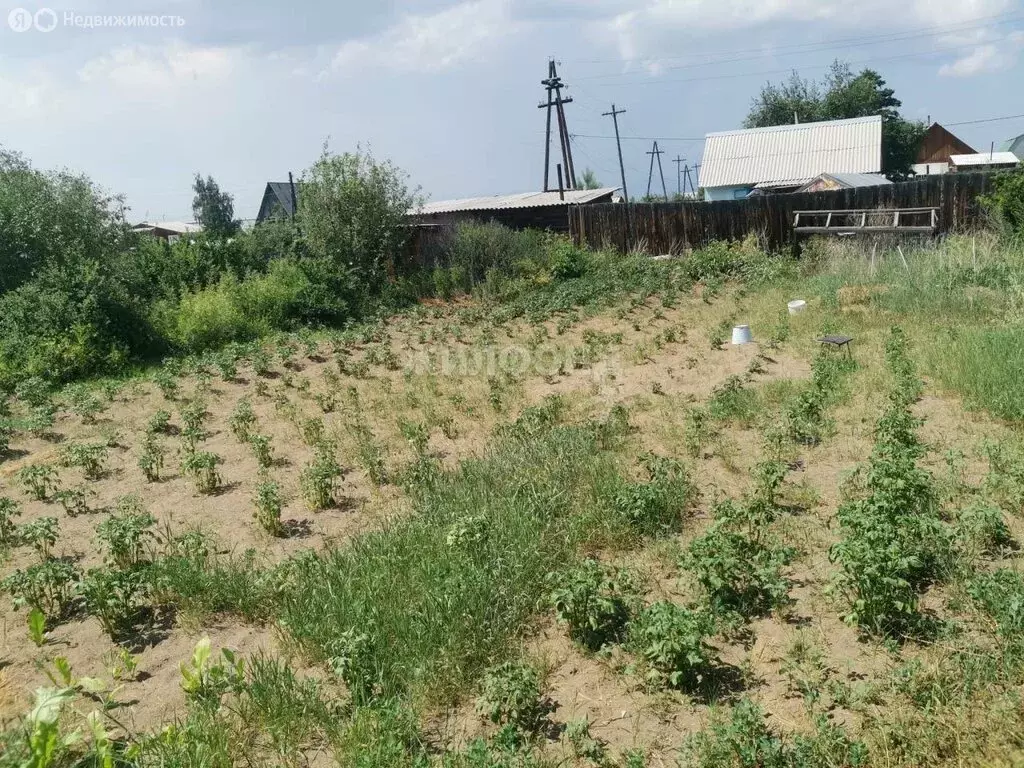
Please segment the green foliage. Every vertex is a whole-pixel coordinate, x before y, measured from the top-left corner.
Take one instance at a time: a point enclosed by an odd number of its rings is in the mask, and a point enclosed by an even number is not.
[[[95,394],[87,386],[79,384],[67,388],[66,393],[70,410],[80,416],[84,424],[93,424],[97,415],[103,411],[104,405]]]
[[[716,662],[714,651],[705,641],[713,633],[714,623],[709,615],[701,611],[688,609],[666,601],[660,601],[651,605],[629,625],[629,647],[638,657],[645,680],[651,685],[687,688],[694,686],[712,669]]]
[[[72,564],[64,560],[55,560],[51,559],[16,570],[0,583],[0,587],[12,596],[15,609],[25,607],[38,609],[52,622],[58,621],[66,615],[73,601],[80,575],[78,569]]]
[[[248,437],[247,441],[260,468],[266,469],[274,465],[274,461],[272,439],[269,435],[265,435],[250,433]]]
[[[337,482],[343,477],[343,472],[335,459],[329,453],[321,451],[313,461],[305,466],[300,475],[300,484],[303,498],[310,509],[315,511],[328,509],[334,505]]]
[[[222,660],[211,663],[211,644],[208,637],[203,637],[197,644],[189,661],[181,664],[181,686],[189,704],[202,707],[218,708],[221,698],[227,693],[241,691],[245,681],[245,666],[244,659],[226,647],[221,649]]]
[[[222,481],[217,471],[217,466],[221,463],[221,459],[218,455],[208,452],[188,452],[182,462],[182,472],[192,477],[198,493],[206,495],[215,493]]]
[[[27,616],[27,621],[30,638],[36,647],[42,647],[46,639],[46,615],[39,608],[33,607],[29,612]]]
[[[477,702],[477,710],[493,722],[502,725],[511,725],[524,733],[534,733],[538,730],[547,711],[541,693],[540,678],[535,668],[524,662],[509,661],[487,670],[483,678],[481,694]]]
[[[103,569],[90,569],[78,587],[87,611],[98,619],[106,632],[113,640],[117,641],[131,634],[141,617],[146,605],[149,588],[145,573],[139,570]]]
[[[62,506],[68,516],[72,518],[84,515],[90,514],[91,510],[89,506],[88,501],[92,493],[86,488],[73,488],[60,490],[54,495],[54,499]]]
[[[649,478],[649,482],[625,484],[616,495],[614,501],[614,511],[641,535],[654,535],[678,529],[682,522],[683,514],[694,497],[695,489],[685,468],[676,461],[652,455],[643,458]]]
[[[631,606],[635,598],[635,590],[628,578],[621,572],[603,567],[597,560],[587,559],[574,568],[561,573],[550,574],[549,579],[553,587],[550,598],[559,621],[568,625],[570,638],[590,651],[597,651],[606,645],[622,641],[631,613]]]
[[[731,709],[728,719],[718,716],[709,728],[694,735],[685,741],[681,763],[694,768],[817,768],[822,765],[837,768],[853,768],[867,764],[868,755],[866,746],[860,742],[850,740],[843,730],[824,717],[815,718],[815,734],[808,736],[785,737],[774,733],[767,725],[764,712],[754,703],[744,698]]]
[[[721,384],[715,387],[708,404],[708,413],[714,419],[724,421],[733,421],[745,425],[750,425],[756,415],[758,406],[756,392],[746,387],[742,376],[735,375],[729,377]]]
[[[205,235],[215,238],[226,238],[235,235],[239,229],[239,222],[234,219],[233,197],[228,193],[221,190],[211,175],[204,180],[201,175],[196,174],[193,186],[194,195],[192,207],[194,219],[202,226]]]
[[[19,540],[22,544],[30,546],[37,551],[41,561],[45,561],[49,559],[51,547],[56,543],[59,526],[57,519],[52,517],[41,517],[25,523],[19,526],[17,534]]]
[[[17,477],[26,493],[33,499],[37,501],[46,501],[49,496],[57,487],[57,474],[52,466],[39,464],[32,464],[24,467],[18,471]]]
[[[256,422],[255,412],[253,410],[251,401],[248,397],[243,397],[238,401],[229,418],[229,426],[234,436],[240,441],[244,442],[248,440],[250,433]]]
[[[106,445],[102,443],[89,443],[87,444],[71,444],[64,447],[61,452],[61,462],[63,466],[80,468],[86,480],[98,480],[104,476],[104,465],[108,455],[108,450]]]
[[[106,559],[112,565],[121,570],[131,570],[144,563],[146,542],[153,538],[152,528],[156,521],[150,513],[128,512],[112,515],[98,525],[96,530],[97,536],[106,551]]]
[[[767,84],[753,101],[744,125],[750,128],[793,124],[795,114],[801,123],[881,115],[883,120],[883,170],[889,178],[898,180],[910,175],[925,129],[923,124],[906,120],[900,116],[899,109],[902,105],[877,72],[867,69],[855,75],[848,64],[836,61],[820,84],[802,79],[795,71],[789,81],[780,85]]]
[[[138,459],[138,466],[148,482],[156,482],[160,480],[164,464],[165,450],[154,433],[148,433],[144,436]]]
[[[148,435],[169,434],[170,430],[170,425],[171,413],[166,410],[157,410],[149,419],[146,424],[145,433]]]
[[[0,552],[14,546],[19,543],[20,539],[18,532],[18,527],[14,520],[22,514],[21,505],[8,497],[0,497]]]
[[[1019,166],[1013,170],[997,174],[993,180],[993,189],[991,193],[980,200],[982,204],[990,214],[1010,232],[1018,236],[1024,236],[1024,168]]]
[[[1009,642],[1020,643],[1024,629],[1024,576],[1013,570],[1003,568],[990,573],[976,575],[968,584],[968,591],[972,598],[995,620],[1000,636]]]
[[[260,481],[257,485],[253,500],[255,508],[254,517],[263,529],[272,536],[281,536],[284,532],[281,520],[282,501],[280,485],[266,476],[261,476]]]

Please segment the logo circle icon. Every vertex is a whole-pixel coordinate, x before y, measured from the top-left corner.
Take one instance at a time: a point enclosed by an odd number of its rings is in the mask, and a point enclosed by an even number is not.
[[[58,21],[57,15],[52,9],[46,8],[42,8],[36,12],[33,19],[36,29],[42,32],[48,32],[52,31],[56,28]]]
[[[33,24],[33,14],[24,8],[16,8],[11,10],[8,16],[8,23],[11,29],[16,32],[25,32],[32,28]]]

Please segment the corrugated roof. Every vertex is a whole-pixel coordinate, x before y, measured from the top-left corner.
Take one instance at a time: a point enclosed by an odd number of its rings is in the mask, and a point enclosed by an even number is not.
[[[200,224],[196,223],[172,221],[167,221],[163,222],[143,222],[133,227],[134,230],[150,230],[157,229],[184,234],[201,232],[203,228]]]
[[[1007,140],[1000,147],[1000,151],[1006,151],[1014,153],[1019,159],[1024,159],[1024,134]]]
[[[544,192],[536,192],[452,200],[425,203],[420,209],[414,209],[411,213],[419,215],[425,215],[478,210],[499,210],[589,203],[612,195],[618,188],[602,188],[590,190],[565,190],[563,200],[558,191]]]
[[[950,162],[956,166],[979,166],[999,164],[1015,164],[1019,161],[1017,157],[1013,152],[1005,151],[991,153],[987,152],[967,155],[951,155]]]
[[[882,118],[878,115],[860,118],[711,133],[707,135],[698,184],[703,187],[803,184],[823,173],[877,173],[881,171],[881,146]]]

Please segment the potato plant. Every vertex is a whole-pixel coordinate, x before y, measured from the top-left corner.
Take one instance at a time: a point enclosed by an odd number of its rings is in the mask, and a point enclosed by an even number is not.
[[[337,482],[343,476],[343,472],[333,457],[325,452],[321,451],[316,458],[303,469],[300,476],[300,482],[303,498],[310,509],[314,511],[328,509],[335,504],[335,495]]]
[[[510,725],[525,734],[532,734],[538,731],[547,712],[547,708],[541,694],[540,677],[536,669],[523,662],[509,661],[488,670],[484,676],[481,693],[477,701],[477,711],[495,724]]]
[[[50,495],[58,486],[58,475],[52,466],[41,464],[33,464],[24,467],[19,471],[17,477],[27,495],[37,501],[46,501]]]
[[[87,488],[72,488],[59,491],[54,495],[54,499],[61,505],[67,515],[72,518],[82,515],[87,515],[91,513],[88,501],[92,494]]]
[[[125,511],[111,516],[99,524],[96,529],[97,538],[106,552],[105,559],[114,566],[123,570],[130,570],[142,564],[145,560],[145,551],[146,543],[153,538],[152,528],[156,521],[150,513],[131,511]]]
[[[17,535],[22,544],[30,546],[36,550],[41,560],[45,562],[50,556],[50,550],[56,542],[59,529],[59,524],[57,519],[53,517],[43,517],[25,523],[19,526]]]
[[[0,551],[13,547],[19,543],[18,527],[15,521],[22,513],[21,505],[8,497],[0,497]]]
[[[256,424],[256,417],[252,407],[252,404],[248,397],[244,397],[238,401],[229,418],[229,427],[232,433],[239,441],[244,442],[248,440],[253,428]]]
[[[138,458],[138,465],[147,481],[152,483],[160,481],[164,465],[165,449],[154,433],[147,433],[144,437]]]
[[[688,609],[667,601],[660,601],[651,605],[629,625],[629,648],[638,657],[645,681],[653,687],[689,688],[694,685],[713,668],[717,661],[714,651],[706,642],[714,630],[714,622],[710,615],[702,611]]]
[[[74,599],[80,577],[77,567],[65,560],[57,560],[49,559],[22,569],[17,570],[0,583],[0,587],[12,596],[14,607],[19,609],[25,607],[41,611],[49,621],[55,623],[66,615]]]
[[[85,478],[89,480],[100,480],[104,474],[104,467],[108,454],[108,447],[102,443],[89,443],[87,444],[73,444],[65,447],[61,454],[61,464],[66,467],[76,467],[81,469]]]
[[[182,472],[192,477],[198,493],[206,495],[213,494],[220,485],[221,479],[217,471],[217,467],[221,462],[220,457],[213,453],[207,452],[193,452],[187,452],[182,462]]]
[[[79,590],[89,614],[97,618],[110,638],[116,642],[130,634],[138,623],[145,609],[149,590],[144,572],[137,570],[102,569],[90,569],[79,584]]]
[[[272,466],[275,460],[272,445],[272,438],[268,435],[254,434],[249,434],[248,443],[250,448],[260,468],[268,468]]]
[[[576,567],[560,574],[552,574],[548,577],[553,586],[550,599],[559,621],[568,625],[570,639],[591,651],[597,651],[606,645],[622,641],[631,613],[631,606],[635,599],[635,590],[627,577],[620,572],[607,569],[596,560],[588,559]]]
[[[171,412],[162,409],[155,412],[149,419],[146,426],[145,431],[147,435],[170,434],[171,429],[170,426]]]
[[[263,529],[269,534],[276,537],[283,535],[284,531],[281,520],[282,498],[279,484],[266,476],[262,476],[256,487],[253,502],[255,508],[254,517]]]

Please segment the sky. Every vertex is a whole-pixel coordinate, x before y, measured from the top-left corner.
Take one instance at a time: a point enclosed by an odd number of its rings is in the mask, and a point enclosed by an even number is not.
[[[542,80],[553,57],[574,101],[565,107],[578,173],[590,166],[604,185],[620,186],[610,110],[612,104],[627,111],[619,117],[630,196],[646,192],[652,139],[658,138],[669,193],[677,187],[677,166],[698,163],[705,133],[739,127],[761,85],[797,72],[818,79],[835,58],[877,70],[895,90],[907,117],[940,121],[978,150],[1024,132],[1024,0],[608,0],[375,0],[356,2],[153,0],[152,4],[113,0],[50,0],[46,6],[27,0],[0,3],[0,147],[22,153],[41,169],[64,168],[86,174],[110,194],[124,195],[131,220],[190,220],[193,175],[212,175],[235,199],[236,217],[255,218],[265,183],[307,170],[326,146],[337,153],[361,147],[396,163],[429,200],[539,190],[543,185],[544,121]],[[129,16],[159,17],[161,23],[139,26]]]

